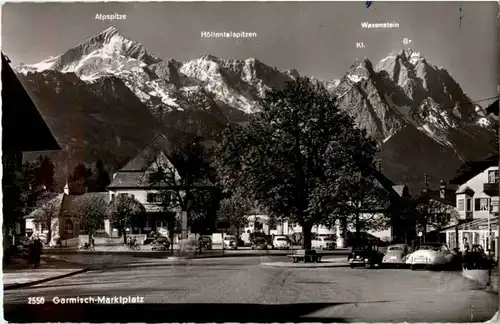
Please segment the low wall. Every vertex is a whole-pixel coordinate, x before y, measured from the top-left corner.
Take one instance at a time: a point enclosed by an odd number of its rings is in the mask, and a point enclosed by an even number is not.
[[[105,246],[122,245],[124,244],[123,237],[115,237],[111,238],[107,237],[93,237],[95,245],[98,246]],[[146,234],[129,234],[131,235],[127,235],[127,239],[130,238],[135,238],[136,240],[139,244],[143,244],[143,243],[147,236]],[[77,239],[80,245],[87,243],[89,239],[89,235],[80,235]]]
[[[476,281],[479,285],[483,287],[487,287],[489,279],[489,270],[478,269],[475,269],[471,270],[463,270],[462,273],[463,276],[469,279]],[[491,278],[491,289],[494,291],[498,292],[499,274],[499,270],[498,269],[495,269],[491,270],[492,275]]]

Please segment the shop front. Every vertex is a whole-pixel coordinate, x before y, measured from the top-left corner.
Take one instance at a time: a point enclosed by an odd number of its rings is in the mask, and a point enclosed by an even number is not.
[[[446,234],[446,240],[448,247],[453,248],[457,247],[462,251],[466,242],[471,246],[474,245],[481,245],[485,251],[488,251],[498,259],[498,249],[496,248],[498,245],[498,217],[492,217],[486,218],[479,219],[447,228],[447,229],[441,232]],[[458,235],[458,243],[457,240],[457,233]]]

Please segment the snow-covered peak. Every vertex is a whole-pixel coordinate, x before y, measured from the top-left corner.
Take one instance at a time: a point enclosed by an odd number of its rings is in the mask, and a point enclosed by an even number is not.
[[[347,79],[354,83],[357,83],[367,79],[372,75],[373,71],[373,67],[371,62],[366,58],[365,59],[356,61],[349,69],[346,75]]]

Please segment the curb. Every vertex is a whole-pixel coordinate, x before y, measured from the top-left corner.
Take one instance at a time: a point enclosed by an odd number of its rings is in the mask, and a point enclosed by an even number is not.
[[[482,288],[489,291],[498,293],[498,284],[494,285],[496,284],[490,283],[488,286],[488,282],[484,280],[478,278],[469,273],[468,270],[462,270],[462,276],[470,280],[475,282],[477,284]]]
[[[272,263],[261,263],[260,265],[261,267],[278,268],[299,268],[303,269],[310,268],[331,268],[344,267],[348,267],[351,266],[347,263],[332,262],[329,264],[317,265],[319,264],[313,264],[309,265],[305,264],[281,263],[274,263],[270,262]]]
[[[87,272],[91,270],[90,268],[85,268],[83,269],[82,269],[71,272],[65,274],[47,278],[28,282],[24,283],[12,284],[4,285],[4,291],[23,288],[36,285],[47,282],[55,280],[61,279],[72,276]]]

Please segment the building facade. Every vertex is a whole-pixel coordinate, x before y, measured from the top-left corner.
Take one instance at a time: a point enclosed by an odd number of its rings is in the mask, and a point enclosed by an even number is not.
[[[171,145],[167,138],[162,134],[155,138],[150,145],[140,152],[119,170],[115,173],[109,186],[107,187],[109,200],[112,202],[119,196],[124,195],[132,197],[144,206],[145,210],[144,218],[132,227],[126,230],[130,234],[138,234],[145,235],[153,231],[157,231],[168,232],[173,227],[173,223],[182,218],[182,214],[179,208],[173,207],[169,211],[163,208],[164,203],[163,199],[170,199],[159,193],[165,189],[164,184],[152,184],[148,176],[160,168],[172,170],[176,180],[180,180],[180,176],[176,169],[173,165],[168,156]],[[109,220],[105,220],[105,229],[110,237],[118,237],[122,235],[117,228],[113,228]],[[171,200],[175,199],[172,195]]]
[[[454,247],[463,248],[464,238],[470,244],[480,244],[487,250],[495,251],[498,244],[498,239],[499,187],[499,171],[498,166],[490,166],[472,176],[461,185],[456,192],[456,209],[459,219],[459,224],[445,230],[450,247]],[[458,236],[458,243],[456,238]]]

